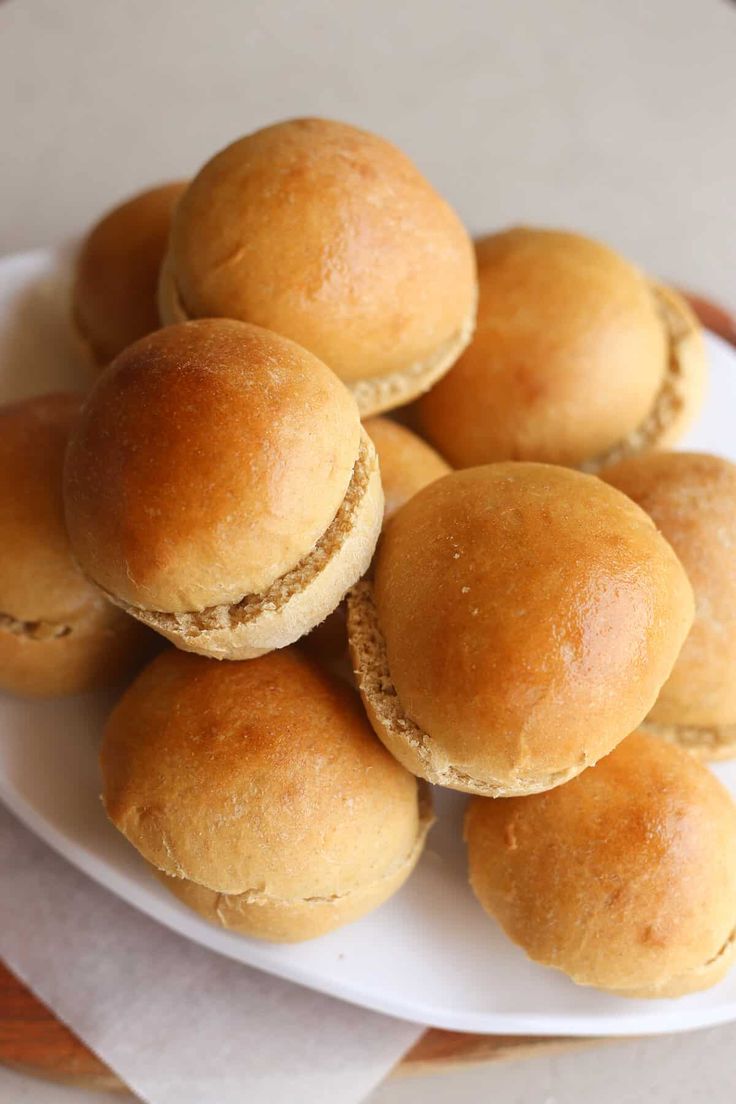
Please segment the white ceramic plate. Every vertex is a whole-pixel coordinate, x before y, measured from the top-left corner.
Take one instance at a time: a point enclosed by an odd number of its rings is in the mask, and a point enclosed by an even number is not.
[[[176,901],[153,878],[138,855],[107,822],[100,804],[96,749],[104,719],[114,695],[101,694],[40,704],[0,695],[0,795],[12,811],[53,848],[107,888],[173,930],[232,959],[381,1012],[444,1028],[489,1033],[575,1035],[627,1035],[676,1031],[736,1019],[736,971],[712,991],[675,1001],[652,1002],[628,1000],[577,987],[559,973],[533,964],[486,918],[468,890],[460,828],[464,798],[447,791],[435,792],[438,820],[418,869],[402,891],[379,910],[355,924],[307,944],[291,946],[270,945],[231,934],[207,924]],[[0,402],[52,389],[84,387],[89,377],[76,359],[66,324],[66,267],[60,255],[41,251],[0,260]],[[736,356],[721,340],[709,336],[710,392],[700,423],[684,446],[714,451],[735,460]],[[736,763],[720,767],[717,772],[736,794]]]

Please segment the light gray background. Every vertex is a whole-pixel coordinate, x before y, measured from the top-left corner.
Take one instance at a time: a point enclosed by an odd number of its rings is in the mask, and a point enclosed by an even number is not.
[[[733,232],[736,173],[736,5],[727,0],[275,0],[8,0],[0,6],[0,252],[58,241],[83,229],[106,205],[153,180],[188,174],[221,145],[268,121],[296,114],[323,113],[374,128],[406,148],[476,232],[516,221],[557,224],[599,234],[652,270],[736,302]]]
[[[565,226],[599,235],[656,274],[736,304],[736,5],[726,0],[273,0],[8,0],[0,5],[0,254],[65,240],[83,231],[108,205],[152,181],[187,175],[222,144],[268,121],[306,112],[338,117],[376,130],[400,144],[449,198],[474,232],[518,221]],[[447,1075],[393,1082],[378,1093],[374,1104],[460,1104],[491,1099],[507,1104],[566,1104],[593,1099],[602,1104],[648,1101],[732,1103],[736,1092],[736,1026],[675,1038],[606,1045],[582,1052]],[[0,1104],[82,1104],[79,1091],[51,1088],[0,1070]]]

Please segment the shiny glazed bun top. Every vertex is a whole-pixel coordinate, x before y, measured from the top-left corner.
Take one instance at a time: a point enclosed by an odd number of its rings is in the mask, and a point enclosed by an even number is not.
[[[672,997],[711,986],[723,976],[736,955],[736,807],[723,785],[689,754],[656,737],[636,731],[605,758],[565,786],[529,798],[494,801],[476,798],[468,808],[466,827],[471,884],[481,904],[534,961],[563,970],[576,981],[632,997]]]
[[[686,303],[671,290],[655,288],[633,265],[601,243],[573,233],[530,228],[516,228],[480,239],[476,244],[480,291],[477,326],[473,341],[452,370],[421,401],[418,415],[429,439],[455,468],[511,459],[551,462],[594,470],[603,463],[653,445],[664,445],[677,437],[697,406],[705,368],[698,325]]]
[[[259,324],[293,339],[318,356],[353,388],[365,414],[392,407],[425,389],[456,357],[472,332],[476,297],[475,264],[471,242],[454,212],[399,150],[385,140],[349,125],[320,119],[298,119],[274,125],[244,137],[216,155],[196,176],[178,206],[161,285],[161,313],[165,323],[189,317],[225,316]]]
[[[78,431],[71,442],[66,467],[67,522],[76,554],[85,572],[104,589],[130,605],[152,610],[187,611],[240,600],[244,595],[262,590],[306,555],[332,521],[347,491],[360,446],[360,423],[354,401],[332,373],[314,357],[290,341],[262,329],[236,321],[203,320],[166,328],[131,346],[105,372],[85,405]]]
[[[454,472],[425,488],[397,513],[386,529],[375,560],[373,602],[357,588],[349,610],[349,634],[361,690],[378,734],[408,768],[436,783],[493,795],[522,794],[560,784],[608,752],[646,716],[672,667],[693,618],[692,591],[679,561],[642,510],[594,477],[547,465],[508,463]]]
[[[158,658],[131,687],[112,714],[106,728],[101,755],[105,806],[112,821],[156,870],[167,888],[187,905],[213,923],[240,933],[277,942],[310,939],[354,920],[386,901],[405,882],[419,858],[432,815],[418,782],[389,755],[371,731],[354,690],[293,649],[285,648],[254,660],[222,664],[172,650]]]

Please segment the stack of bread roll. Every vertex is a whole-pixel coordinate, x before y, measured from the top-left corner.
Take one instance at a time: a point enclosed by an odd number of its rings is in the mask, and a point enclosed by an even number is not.
[[[736,807],[702,760],[736,753],[736,467],[718,457],[667,452],[697,411],[706,371],[700,330],[687,304],[607,247],[576,234],[522,227],[471,241],[456,214],[407,158],[387,141],[345,124],[311,119],[281,123],[237,140],[186,182],[156,188],[117,207],[95,226],[78,252],[72,322],[97,377],[86,399],[50,395],[0,412],[0,684],[17,694],[79,693],[139,672],[109,717],[100,754],[106,813],[172,894],[213,923],[269,941],[321,936],[381,905],[411,876],[432,823],[432,785],[470,793],[465,829],[472,889],[481,905],[536,962],[562,970],[576,982],[629,996],[668,997],[708,986],[722,977],[736,952]]]

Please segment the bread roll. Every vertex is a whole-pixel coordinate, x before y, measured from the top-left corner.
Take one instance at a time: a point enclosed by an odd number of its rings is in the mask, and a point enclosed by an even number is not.
[[[70,444],[65,477],[67,521],[74,551],[84,572],[120,606],[185,649],[228,659],[248,658],[295,641],[330,613],[369,565],[381,523],[383,500],[375,450],[360,425],[356,403],[330,370],[293,342],[247,323],[218,319],[179,324],[160,331],[129,347],[102,375],[84,408],[80,425]]]
[[[721,758],[736,754],[736,465],[715,456],[693,453],[655,453],[629,459],[602,471],[600,477],[626,494],[647,512],[675,550],[687,573],[695,593],[695,620],[678,659],[647,720],[647,727],[708,757]]]
[[[309,939],[357,918],[382,903],[404,883],[418,859],[432,815],[415,781],[385,750],[372,734],[355,692],[292,648],[251,661],[224,664],[170,650],[154,661],[132,686],[113,712],[106,727],[101,755],[105,806],[111,820],[148,861],[177,896],[212,922],[242,933],[276,941]]]
[[[724,787],[689,754],[650,735],[636,732],[596,765],[567,784],[548,793],[507,800],[474,799],[468,809],[465,828],[472,888],[483,907],[535,962],[561,969],[576,982],[631,997],[673,997],[706,988],[720,980],[733,962],[736,945],[736,808]]]
[[[483,238],[476,243],[480,292],[475,338],[454,367],[419,403],[418,419],[429,440],[455,468],[506,460],[542,461],[593,470],[627,455],[674,442],[682,433],[699,407],[705,372],[704,351],[699,326],[688,305],[674,291],[651,284],[637,269],[604,245],[570,232],[517,228]]]
[[[78,417],[82,399],[68,393],[35,398],[0,408],[0,688],[20,694],[47,697],[78,693],[119,681],[147,656],[152,638],[145,629],[112,605],[83,577],[74,562],[64,526],[61,473],[68,436]]]
[[[330,366],[352,390],[364,416],[401,405],[430,387],[450,366],[469,341],[474,324],[477,289],[472,244],[454,212],[399,150],[383,139],[346,124],[319,119],[297,119],[271,126],[240,139],[212,158],[194,179],[178,205],[160,287],[160,313],[165,324],[198,317],[223,316],[263,325],[298,342]]]
[[[435,450],[409,429],[386,417],[374,417],[366,421],[364,426],[377,451],[385,500],[384,523],[390,519],[404,503],[425,486],[448,473],[451,469]]]
[[[97,369],[106,365],[128,345],[159,328],[157,293],[159,272],[166,250],[173,208],[185,187],[185,182],[174,182],[144,191],[111,210],[94,226],[82,243],[76,262],[72,299],[72,322],[87,358]]]
[[[384,525],[403,504],[422,488],[450,471],[449,467],[435,451],[413,432],[388,418],[374,417],[366,421],[364,426],[377,451],[384,494]],[[342,677],[350,677],[350,663],[348,654],[345,604],[343,603],[324,621],[315,627],[304,639],[304,646],[308,653],[323,662]]]
[[[562,468],[528,463],[506,463],[455,472],[425,488],[397,513],[385,531],[374,563],[374,581],[355,586],[348,600],[348,631],[353,662],[364,703],[376,732],[400,762],[419,776],[451,788],[495,796],[528,794],[560,785],[603,756],[645,718],[670,672],[693,619],[693,594],[681,564],[644,512],[597,478]]]

